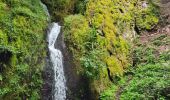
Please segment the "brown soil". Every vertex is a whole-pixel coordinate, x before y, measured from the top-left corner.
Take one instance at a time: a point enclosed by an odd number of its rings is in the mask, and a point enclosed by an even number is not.
[[[157,38],[163,35],[165,35],[169,38],[167,39],[170,39],[170,25],[168,25],[166,26],[161,28],[161,27],[156,30],[157,31],[146,32],[142,33],[142,34],[139,38],[140,43],[145,45],[149,45],[151,43],[153,43],[151,42],[157,39]],[[162,45],[155,48],[159,51],[157,52],[161,52],[159,53],[170,50],[170,44],[166,44]],[[164,39],[163,39],[160,41],[164,41]]]

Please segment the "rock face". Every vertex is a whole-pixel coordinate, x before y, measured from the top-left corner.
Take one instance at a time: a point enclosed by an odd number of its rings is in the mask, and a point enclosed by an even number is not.
[[[164,19],[165,17],[165,19],[168,24],[170,24],[170,0],[161,0],[161,14]]]
[[[42,95],[42,98],[40,99],[45,100],[52,100],[52,95],[53,94],[52,90],[53,92],[52,88],[54,81],[54,77],[53,79],[54,74],[53,67],[52,69],[52,64],[51,64],[49,59],[50,59],[49,55],[46,59],[46,63],[45,67],[43,71],[43,75],[42,75],[44,82],[43,83],[43,87],[41,91]]]
[[[43,82],[43,87],[41,91],[42,94],[41,99],[44,100],[52,100],[53,96],[53,92],[54,78],[54,73],[52,63],[50,61],[50,55],[49,57],[50,53],[48,48],[46,48],[47,52],[47,56],[45,60],[46,62],[46,63],[43,70],[42,74]],[[47,38],[49,31],[50,31],[52,27],[49,25],[49,26],[45,33],[46,33],[46,41],[48,37]]]

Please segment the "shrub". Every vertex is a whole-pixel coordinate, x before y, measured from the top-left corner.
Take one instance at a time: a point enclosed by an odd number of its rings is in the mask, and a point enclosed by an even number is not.
[[[80,60],[81,64],[84,69],[84,71],[85,75],[89,77],[90,78],[97,78],[95,79],[99,78],[100,71],[105,67],[107,66],[103,63],[105,62],[102,62],[102,58],[101,58],[103,55],[101,51],[99,50],[93,50],[89,52],[87,53],[89,54],[86,54],[80,58]]]

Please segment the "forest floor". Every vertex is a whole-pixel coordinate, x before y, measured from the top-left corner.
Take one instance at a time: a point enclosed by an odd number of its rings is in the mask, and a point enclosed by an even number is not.
[[[140,43],[145,45],[148,44],[152,43],[153,41],[157,40],[157,43],[159,39],[161,43],[162,42],[166,42],[166,41],[169,36],[170,38],[170,25],[168,25],[162,28],[159,28],[156,30],[149,32],[144,32],[139,38]],[[156,48],[157,48],[158,53],[160,53],[170,50],[170,44],[164,43],[166,44],[164,44],[160,45],[162,44],[157,44]],[[167,38],[163,38],[166,37],[167,37]]]
[[[169,100],[170,96],[170,43],[170,0],[161,0],[160,8],[161,12],[160,22],[153,29],[149,31],[144,31],[139,34],[138,35],[135,39],[134,41],[134,45],[132,47],[133,64],[125,73],[123,77],[119,77],[118,82],[116,82],[108,89],[103,92],[100,97],[100,100],[153,100]]]
[[[148,52],[144,50],[147,50],[147,48],[154,48],[154,53],[153,51],[154,57],[159,57],[156,59],[159,59],[160,55],[164,53],[168,53],[170,50],[170,25],[168,25],[164,27],[160,27],[155,30],[148,32],[143,32],[139,37],[137,40],[138,40],[134,47],[135,48],[139,48],[139,46],[142,46],[142,51],[144,52]],[[124,83],[119,85],[115,94],[115,100],[120,100],[121,95],[126,88],[130,83],[130,82],[133,78],[133,75],[129,75],[125,78],[127,78],[125,82]],[[145,62],[147,61],[141,57],[142,59],[141,59],[140,63],[147,63]],[[143,56],[145,56],[144,54]],[[143,61],[142,60],[143,59]]]

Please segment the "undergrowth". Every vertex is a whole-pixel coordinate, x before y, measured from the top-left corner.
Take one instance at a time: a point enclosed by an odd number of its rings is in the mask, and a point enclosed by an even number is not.
[[[170,74],[170,51],[166,51],[160,52],[158,48],[161,45],[169,45],[170,43],[168,41],[170,37],[166,35],[160,35],[154,38],[146,44],[142,44],[139,42],[136,43],[136,46],[134,50],[134,56],[133,58],[135,63],[133,67],[129,68],[129,69],[120,80],[117,85],[115,83],[111,86],[115,88],[110,88],[102,93],[100,97],[101,100],[114,100],[118,95],[120,100],[144,100],[142,99],[149,100],[168,100],[170,97],[169,89],[170,85],[170,80],[169,82]],[[129,79],[129,77],[133,77],[128,81],[126,80]],[[160,45],[159,45],[154,42],[158,42]],[[122,88],[120,93],[120,88]],[[159,41],[159,40],[163,40],[164,41]],[[124,81],[123,83],[120,81]]]

